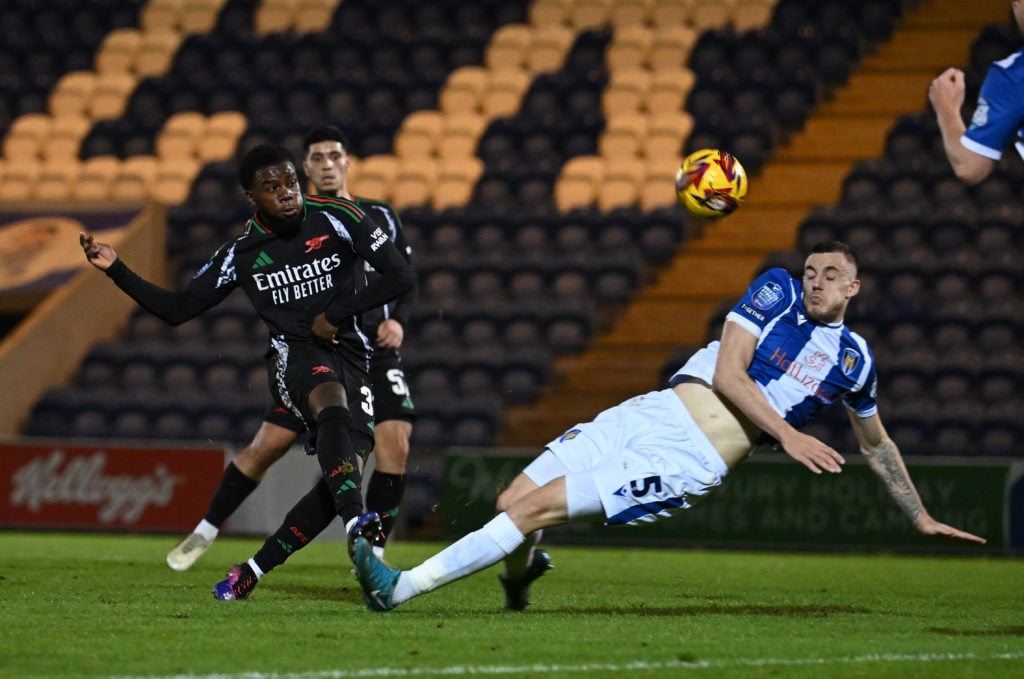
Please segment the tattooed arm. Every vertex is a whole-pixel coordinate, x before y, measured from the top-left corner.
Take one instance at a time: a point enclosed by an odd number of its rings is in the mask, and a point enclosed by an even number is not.
[[[877,413],[867,418],[862,418],[849,410],[850,419],[861,451],[866,457],[871,468],[881,480],[889,493],[903,512],[913,523],[919,532],[926,535],[945,536],[984,544],[987,540],[937,521],[926,510],[906,468],[896,444],[888,435]]]

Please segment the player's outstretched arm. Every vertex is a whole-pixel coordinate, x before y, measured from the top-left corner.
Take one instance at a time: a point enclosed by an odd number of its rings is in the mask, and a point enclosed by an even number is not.
[[[117,255],[111,246],[105,243],[96,242],[93,236],[84,232],[80,232],[80,243],[87,258],[87,260],[97,268],[106,271],[117,259]]]
[[[756,426],[776,439],[787,454],[817,474],[826,471],[839,474],[845,461],[839,453],[816,438],[798,431],[777,414],[747,372],[752,360],[756,346],[757,338],[738,324],[728,320],[724,327],[713,380],[715,389],[742,411]]]
[[[968,184],[978,184],[992,172],[995,162],[964,147],[960,139],[966,130],[966,126],[961,116],[961,109],[964,102],[966,87],[964,73],[957,68],[949,68],[935,78],[929,86],[928,97],[935,111],[943,143],[944,150],[951,167],[958,178]]]
[[[862,419],[851,411],[849,414],[853,428],[861,450],[875,474],[880,478],[891,496],[920,533],[926,535],[941,536],[983,544],[987,541],[981,537],[958,529],[935,520],[927,511],[910,477],[897,446],[888,435],[877,414]]]

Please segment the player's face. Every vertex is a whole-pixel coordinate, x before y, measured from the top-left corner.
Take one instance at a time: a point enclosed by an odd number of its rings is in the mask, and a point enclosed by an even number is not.
[[[350,157],[340,142],[334,141],[322,141],[310,145],[304,163],[304,170],[314,187],[317,194],[338,196],[347,193],[346,182],[347,174],[350,163]]]
[[[842,253],[813,253],[806,259],[802,282],[805,312],[811,319],[820,323],[835,323],[842,319],[849,301],[859,290],[860,282],[856,277],[856,270]]]
[[[301,219],[304,202],[296,170],[290,161],[264,167],[256,171],[253,185],[247,195],[263,215],[276,225],[285,225]]]

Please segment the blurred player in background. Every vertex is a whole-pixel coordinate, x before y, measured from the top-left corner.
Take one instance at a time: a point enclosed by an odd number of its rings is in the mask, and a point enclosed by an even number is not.
[[[1024,48],[991,64],[981,87],[977,104],[969,128],[965,125],[960,113],[965,97],[965,77],[961,69],[949,68],[933,80],[929,88],[929,99],[935,109],[946,155],[956,176],[968,184],[976,184],[988,177],[1010,141],[1015,139],[1018,152],[1024,157]],[[1024,0],[1011,0],[1011,11],[1019,30],[1024,32]]]
[[[278,145],[260,145],[247,152],[239,165],[239,181],[256,210],[243,233],[222,245],[181,291],[168,291],[139,277],[122,262],[111,247],[82,232],[80,241],[88,260],[145,309],[169,323],[178,324],[195,317],[224,300],[235,288],[242,288],[270,332],[266,358],[269,379],[275,401],[316,431],[316,454],[322,473],[312,492],[328,502],[324,509],[343,519],[351,542],[357,533],[374,536],[381,526],[378,514],[364,511],[359,454],[368,454],[373,445],[372,410],[367,383],[371,346],[361,329],[360,314],[396,298],[414,287],[415,275],[410,264],[380,227],[350,200],[307,197],[302,193],[291,152]],[[226,580],[217,586],[218,598],[244,598],[262,575],[255,560],[233,566]],[[366,284],[363,259],[382,274],[372,284]]]
[[[371,338],[375,338],[369,373],[373,401],[375,466],[366,484],[366,507],[382,516],[382,527],[374,545],[382,556],[387,537],[392,534],[405,486],[405,472],[415,411],[399,352],[414,307],[415,287],[394,301],[362,314],[363,331]],[[255,489],[269,468],[291,448],[306,428],[304,423],[283,407],[270,407],[264,417],[264,421],[252,440],[227,466],[204,519],[167,556],[168,566],[177,571],[187,570],[212,545],[223,523]],[[310,130],[304,141],[304,171],[318,196],[338,197],[353,201],[387,232],[407,261],[411,262],[411,249],[405,239],[397,211],[386,202],[351,196],[347,183],[350,162],[348,140],[341,130],[333,126],[321,126]],[[305,511],[299,507],[274,538],[289,545],[284,557],[303,546],[325,528],[334,516],[308,498],[313,510]],[[369,281],[380,275],[367,263],[365,273]],[[266,571],[279,564],[263,563]]]
[[[658,521],[693,505],[716,487],[758,445],[774,442],[813,473],[840,473],[844,459],[835,449],[797,430],[829,402],[843,401],[861,451],[894,500],[920,533],[983,543],[983,539],[934,520],[925,509],[895,444],[888,435],[877,412],[875,359],[865,341],[842,322],[850,300],[859,292],[858,262],[846,243],[832,241],[816,245],[806,259],[801,281],[779,267],[758,276],[728,315],[720,339],[705,346],[671,377],[670,388],[635,397],[603,412],[591,422],[574,426],[549,444],[497,499],[497,517],[409,571],[394,570],[377,558],[366,538],[355,538],[355,565],[369,609],[383,611],[503,560],[506,607],[517,611],[528,605],[530,584],[547,570],[550,560],[535,545],[542,529],[581,519],[603,517],[608,526]]]

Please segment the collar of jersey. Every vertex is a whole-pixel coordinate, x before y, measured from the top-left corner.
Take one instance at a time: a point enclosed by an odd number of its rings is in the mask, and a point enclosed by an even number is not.
[[[251,220],[252,225],[260,232],[266,234],[273,234],[274,232],[269,227],[264,225],[261,213],[257,210],[254,214]],[[303,210],[302,219],[305,220],[307,213],[307,203],[306,199],[307,197],[304,193],[303,198]]]

